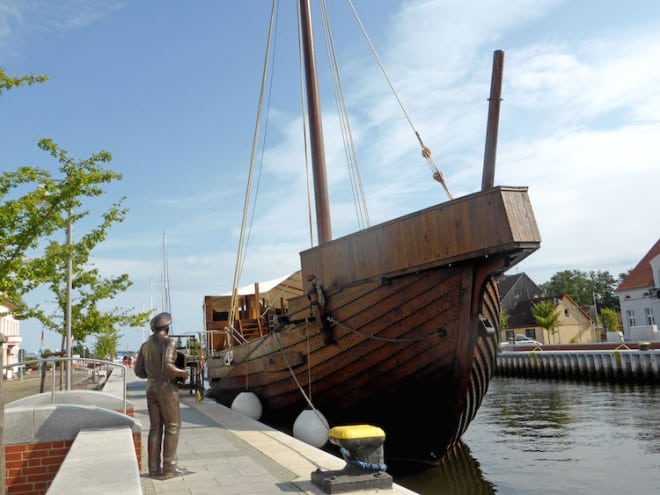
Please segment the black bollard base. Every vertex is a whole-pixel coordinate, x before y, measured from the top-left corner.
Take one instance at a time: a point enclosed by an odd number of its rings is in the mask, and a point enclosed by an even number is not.
[[[343,493],[359,490],[374,489],[392,489],[393,478],[385,472],[369,471],[354,466],[348,465],[341,470],[323,471],[319,469],[311,473],[311,477],[312,483],[320,488],[326,493],[330,494]]]

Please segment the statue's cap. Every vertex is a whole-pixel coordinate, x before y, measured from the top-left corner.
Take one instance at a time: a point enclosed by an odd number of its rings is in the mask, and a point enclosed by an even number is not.
[[[171,324],[172,320],[170,313],[166,312],[162,312],[153,317],[150,324],[152,331],[156,331],[167,327]]]

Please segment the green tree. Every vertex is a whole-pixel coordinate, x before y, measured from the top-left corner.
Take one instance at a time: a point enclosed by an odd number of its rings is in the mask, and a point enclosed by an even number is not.
[[[83,342],[77,341],[72,347],[72,354],[76,354],[81,357],[89,358],[90,356],[90,352],[88,348]]]
[[[600,313],[601,321],[606,332],[614,332],[618,331],[618,313],[614,310],[607,308],[603,308]]]
[[[16,194],[16,190],[23,191],[31,184],[35,185],[49,175],[46,171],[31,167],[22,167],[14,172],[3,171],[0,175],[0,234],[0,293],[13,302],[9,289],[13,289],[15,281],[10,277],[22,264],[26,251],[36,246],[40,238],[51,233],[56,227],[59,212],[41,201],[42,193],[36,189],[28,193]],[[27,84],[42,83],[47,80],[47,76],[7,76],[5,68],[0,67],[0,95],[12,88]],[[56,204],[60,197],[54,197],[51,204]]]
[[[506,331],[508,328],[510,317],[510,316],[506,311],[502,310],[499,315],[499,333],[502,339],[504,339],[506,334]]]
[[[111,328],[103,328],[96,338],[95,354],[98,359],[105,359],[112,360],[116,353],[119,340],[122,337],[116,329],[109,327]]]
[[[101,309],[105,301],[110,301],[118,294],[127,290],[131,283],[127,274],[106,278],[101,277],[98,270],[90,262],[91,253],[95,247],[106,239],[109,229],[115,224],[124,220],[127,209],[121,207],[123,198],[110,206],[102,215],[100,224],[78,237],[77,243],[67,237],[63,243],[52,240],[45,246],[42,257],[28,258],[24,256],[15,258],[5,281],[6,289],[19,309],[15,312],[19,318],[36,318],[47,328],[62,333],[64,348],[66,302],[68,269],[67,262],[71,259],[72,273],[72,335],[75,340],[82,341],[92,334],[123,326],[138,327],[145,323],[149,312],[137,313],[117,308]],[[103,185],[121,179],[121,175],[104,168],[102,164],[111,161],[111,154],[102,151],[85,160],[75,160],[49,139],[43,139],[38,142],[39,147],[58,160],[63,179],[57,181],[48,174],[39,173],[40,187],[28,193],[31,199],[26,204],[26,209],[35,204],[35,199],[40,197],[52,222],[52,228],[68,229],[89,214],[89,210],[81,210],[84,200],[101,197],[105,192]],[[24,296],[38,285],[46,286],[55,296],[56,307],[55,311],[42,308],[39,304],[31,305],[25,302]],[[6,229],[11,232],[11,225]]]
[[[555,343],[555,335],[560,324],[559,319],[554,302],[550,299],[540,301],[532,306],[532,313],[538,326],[546,330],[553,338],[553,343]]]
[[[45,170],[32,167],[22,167],[14,171],[0,173],[0,291],[12,302],[17,302],[19,294],[29,291],[37,285],[26,266],[26,252],[37,247],[41,239],[51,234],[63,224],[62,207],[66,197],[70,195],[69,187],[57,188],[46,202],[44,198],[44,191],[39,185],[48,180],[50,176]]]
[[[22,259],[26,250],[35,244],[38,238],[50,229],[52,225],[48,215],[44,215],[38,208],[34,209],[34,196],[23,202],[10,202],[7,209],[0,208],[0,292],[4,297],[8,296],[4,282],[8,273],[12,273],[12,267],[17,265],[16,260]],[[0,96],[10,89],[27,84],[42,83],[47,80],[47,76],[8,76],[4,68],[0,66]],[[8,192],[14,188],[5,182],[5,173],[0,174],[0,201],[3,201]],[[0,451],[4,452],[4,405],[0,407]],[[4,493],[5,479],[5,458],[3,453],[0,457],[0,493]],[[18,230],[6,231],[5,227],[12,224],[18,226]],[[0,377],[0,403],[4,404],[2,395],[2,380]],[[0,340],[4,339],[4,335],[0,335]],[[5,234],[12,234],[6,239]]]
[[[608,271],[593,271],[585,272],[577,270],[567,270],[555,273],[549,281],[541,284],[541,288],[547,295],[558,295],[567,294],[581,306],[589,306],[594,305],[594,298],[599,308],[608,308],[616,310],[620,310],[619,301],[614,291],[621,280],[615,278]]]
[[[499,321],[500,331],[505,331],[508,327],[510,316],[506,311],[502,310],[499,315]]]

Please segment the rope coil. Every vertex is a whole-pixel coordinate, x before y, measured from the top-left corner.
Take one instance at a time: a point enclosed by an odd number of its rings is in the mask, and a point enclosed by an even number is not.
[[[350,456],[350,452],[346,449],[344,447],[340,447],[340,451],[344,460],[349,464],[360,468],[365,470],[374,471],[385,472],[387,469],[387,465],[379,463],[378,464],[370,463],[353,459]]]

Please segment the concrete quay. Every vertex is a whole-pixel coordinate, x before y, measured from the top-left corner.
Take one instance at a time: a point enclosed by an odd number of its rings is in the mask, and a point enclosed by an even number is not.
[[[660,384],[660,350],[656,349],[644,350],[632,350],[627,347],[609,350],[547,350],[543,349],[526,351],[503,352],[498,355],[496,373],[502,376],[511,376],[531,378],[543,378],[590,381],[640,383],[653,384]]]
[[[144,494],[183,494],[198,495],[224,493],[235,495],[270,495],[279,493],[320,494],[326,493],[311,482],[311,473],[318,469],[325,471],[341,469],[346,464],[343,460],[233,411],[209,399],[199,402],[186,390],[180,391],[182,426],[177,453],[179,467],[185,470],[184,475],[164,481],[150,479],[147,474],[146,448],[149,423],[146,401],[146,381],[136,377],[131,369],[127,369],[127,387],[128,399],[134,405],[134,417],[142,424],[142,440],[141,485]],[[416,493],[395,484],[392,489],[377,489],[352,492],[364,495],[375,494],[412,494]],[[103,391],[118,396],[122,396],[122,378],[111,376]]]

